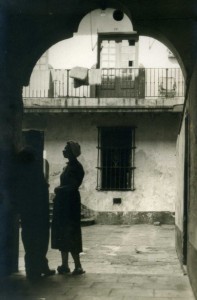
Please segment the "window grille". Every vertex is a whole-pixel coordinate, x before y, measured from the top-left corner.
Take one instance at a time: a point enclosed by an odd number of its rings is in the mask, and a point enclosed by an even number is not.
[[[98,127],[98,151],[97,174],[97,190],[121,190],[125,191],[130,190],[134,190],[134,173],[135,165],[134,167],[135,157],[135,127]]]

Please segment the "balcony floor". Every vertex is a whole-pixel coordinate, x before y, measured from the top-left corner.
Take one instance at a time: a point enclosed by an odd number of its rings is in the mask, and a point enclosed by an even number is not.
[[[182,112],[184,99],[182,97],[178,98],[148,98],[144,99],[126,98],[79,98],[75,97],[75,98],[23,98],[25,112],[35,112],[39,113],[50,112],[54,113],[63,112],[71,112],[69,111],[78,112],[117,112],[115,111],[124,112],[136,112],[155,111],[160,112],[164,111],[178,112]]]

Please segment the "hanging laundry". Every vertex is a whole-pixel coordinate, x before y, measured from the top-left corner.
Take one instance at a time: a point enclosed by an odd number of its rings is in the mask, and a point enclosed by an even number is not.
[[[88,77],[88,69],[83,67],[77,67],[79,66],[72,68],[70,71],[69,75],[70,77],[75,79],[78,80],[83,81],[87,81]]]
[[[88,73],[88,79],[89,85],[101,85],[101,69],[90,69]]]

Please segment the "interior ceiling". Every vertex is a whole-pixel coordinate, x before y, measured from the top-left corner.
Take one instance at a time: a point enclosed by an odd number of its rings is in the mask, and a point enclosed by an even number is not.
[[[12,0],[7,0],[2,2],[0,6],[9,10],[9,12],[20,14],[67,14],[69,10],[69,12],[77,13],[81,14],[90,8],[97,8],[102,6],[119,8],[123,5],[131,11],[132,17],[138,19],[161,18],[195,18],[197,14],[197,0],[124,0],[120,1],[112,0],[83,0],[83,2],[80,0],[21,0],[14,1]]]

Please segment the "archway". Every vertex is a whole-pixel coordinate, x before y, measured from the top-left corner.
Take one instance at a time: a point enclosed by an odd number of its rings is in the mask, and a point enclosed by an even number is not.
[[[20,102],[21,91],[20,89],[22,85],[28,84],[28,80],[32,70],[33,66],[42,53],[53,43],[62,39],[65,35],[70,36],[75,30],[82,16],[87,12],[94,8],[98,7],[97,0],[92,3],[86,3],[78,10],[73,14],[74,7],[70,3],[66,8],[61,6],[55,7],[51,5],[49,9],[39,8],[34,3],[32,6],[34,12],[41,11],[45,11],[47,14],[38,16],[35,21],[33,16],[9,15],[10,23],[9,33],[11,37],[7,44],[8,49],[8,53],[5,64],[8,70],[7,76],[4,82],[6,87],[2,96],[3,100],[2,103],[5,103],[5,99],[8,100],[6,104],[1,105],[7,107],[13,100],[14,106],[10,106],[6,115],[10,118],[10,109],[15,110],[12,108]],[[195,30],[192,30],[193,26],[192,20],[188,25],[184,21],[179,29],[183,34],[181,40],[176,37],[176,32],[175,28],[180,21],[174,20],[166,20],[166,13],[171,9],[163,10],[163,20],[150,20],[151,16],[151,10],[154,7],[147,8],[144,2],[143,11],[140,13],[141,7],[137,4],[127,2],[128,11],[134,16],[134,26],[139,33],[145,35],[145,32],[152,36],[155,27],[159,24],[158,31],[169,40],[173,41],[176,49],[178,49],[188,75],[191,74],[195,57],[196,44],[192,45],[192,51],[188,50],[191,44],[186,42],[190,40],[195,40]],[[21,129],[20,121],[22,120],[20,115],[14,122],[11,129],[7,121],[3,121],[3,128],[9,127],[8,138],[9,142],[3,140],[3,144],[11,148],[10,144],[16,131]],[[21,29],[28,25],[31,31],[35,33],[34,37],[30,36],[28,33]],[[56,13],[62,9],[66,13],[60,18]],[[31,8],[25,5],[22,7],[26,12]],[[148,13],[143,15],[145,7]],[[9,197],[6,196],[6,201],[10,202]],[[6,180],[3,174],[2,181]],[[13,115],[16,116],[16,109]],[[180,15],[184,16],[179,10]],[[143,19],[146,14],[146,20]],[[9,91],[12,86],[12,92]],[[5,111],[3,106],[3,115]],[[192,11],[192,4],[190,8]],[[161,15],[162,6],[160,12]]]
[[[83,134],[75,128],[75,130],[71,127],[74,127],[68,124],[72,121],[71,118],[67,117],[68,120],[66,122],[63,116],[61,114],[61,123],[63,124],[64,121],[64,128],[66,123],[66,127],[72,130],[72,134],[78,139],[84,136],[83,135]],[[80,52],[80,53],[83,52],[83,55],[85,52],[87,57],[88,55],[88,59],[86,62],[84,59],[84,55],[83,57],[82,56],[83,60],[78,60],[77,65],[79,62],[80,66],[81,66],[81,62],[85,64],[81,67],[88,67],[91,68],[91,66],[96,64],[96,62],[97,62],[95,58],[96,56],[91,60],[89,60],[90,55],[86,53],[88,52],[84,49],[85,50]],[[50,133],[54,130],[53,126],[49,124],[57,124],[57,121],[55,121],[55,117],[53,117],[49,120],[48,121],[45,115],[45,121],[43,117],[42,118],[43,123],[41,125],[42,129],[43,129],[42,125],[43,126],[46,128],[46,132],[47,130],[47,126],[49,126],[49,129]],[[139,143],[137,147],[141,149],[140,150],[138,150],[138,165],[139,167],[139,162],[140,160],[145,162],[146,158],[147,157],[151,157],[150,152],[149,154],[145,153],[145,152],[142,146],[139,147]],[[66,138],[71,138],[70,133],[67,132],[69,131],[62,127],[61,127],[61,130],[58,130],[58,132],[61,132],[61,141],[59,137],[57,138],[59,138],[58,142],[61,143],[61,147],[62,149],[63,145],[62,139],[64,142]],[[110,124],[109,119],[109,117],[107,122],[106,119],[100,120],[99,120],[98,117],[96,121],[92,119],[90,123],[96,122],[101,125],[105,123],[106,125],[106,122],[108,126],[111,125],[120,125],[114,122],[116,121],[113,118],[111,124]],[[151,212],[151,217],[149,220],[147,217],[147,213],[150,213],[146,211],[144,214],[144,218],[149,222],[154,220],[156,214],[155,214]],[[121,125],[127,125],[131,126],[131,124],[129,122],[128,118],[122,117],[121,118]],[[88,153],[89,153],[88,157],[94,156],[94,161],[96,160],[95,157],[95,151],[93,154],[88,150],[89,146],[85,145],[85,143],[83,143],[83,145]],[[104,11],[99,11],[99,13],[112,16],[113,14],[111,13],[115,10],[109,11],[111,10],[107,9]],[[170,89],[169,94],[173,92],[173,87],[174,81],[173,83],[171,78],[169,84],[167,80],[166,81],[165,86],[167,85],[169,86],[170,84],[171,91]],[[119,193],[119,197],[114,199],[113,204],[114,205],[121,201],[122,201],[122,193],[120,197],[120,191]],[[71,64],[70,58],[69,60],[70,66],[71,68],[75,66],[76,62],[79,57],[78,58],[79,53],[77,53],[75,55],[76,58],[74,60],[73,64],[75,65]],[[92,42],[95,37],[96,36],[93,37],[91,30],[93,31],[92,24],[91,25],[89,28],[90,33],[91,31],[90,37],[88,37],[89,41],[91,41]],[[91,187],[87,186],[87,189],[84,193],[85,196],[88,204],[92,205],[88,199],[87,198],[87,191],[90,193],[90,188]],[[56,90],[55,88],[56,92],[56,96],[53,97],[58,98],[64,98],[64,96],[69,96],[60,94],[58,96],[58,89]],[[83,31],[82,38],[82,39],[77,41],[81,48],[82,48],[82,40],[84,40],[84,33]],[[48,149],[50,148],[49,141],[50,139],[48,131],[46,134],[46,135],[48,146],[49,144]],[[90,179],[91,180],[95,177],[94,174],[93,175],[87,167]],[[91,51],[95,50],[95,46],[97,41],[93,43],[89,43],[91,44]],[[94,143],[96,139],[95,130],[96,129],[92,129],[91,133],[94,137]],[[54,159],[52,156],[52,154],[51,150],[47,150],[47,154],[49,155],[51,161],[52,161],[52,157]],[[121,32],[121,29],[117,30],[117,27],[114,28],[112,25],[112,28],[114,32],[113,33]],[[150,40],[148,45],[152,47],[155,42],[155,40]],[[154,114],[150,117],[156,122],[158,122],[158,118],[154,116]],[[82,128],[83,126],[84,120],[81,116],[80,118],[80,124]],[[86,128],[85,126],[83,132],[88,132],[89,124],[86,124]],[[131,60],[134,66],[136,62],[135,60],[129,59],[130,60],[125,62],[129,64]],[[36,118],[34,118],[34,124],[36,127],[37,129],[39,122],[36,121]],[[78,117],[75,115],[74,117],[75,121],[74,123],[78,124]],[[154,166],[149,165],[149,167],[153,168],[154,170],[154,172],[159,172],[159,170],[152,167]],[[109,199],[108,200],[107,198],[108,204],[108,210],[109,208],[109,207],[113,207],[111,203],[109,203]],[[52,166],[52,172],[54,173],[58,172],[58,167],[56,171]],[[32,127],[32,125],[30,125],[30,121],[27,121],[26,126],[28,126]],[[165,214],[164,215],[162,218],[166,219],[165,218],[169,217],[169,215]],[[54,184],[51,184],[51,192],[54,188]],[[115,49],[115,51],[119,51],[119,46],[118,48],[117,46],[118,50],[114,47],[113,50]],[[102,199],[98,199],[98,202],[104,201]],[[141,204],[141,210],[144,209],[142,203]],[[166,75],[163,75],[162,78],[167,78]],[[149,99],[151,96],[157,97],[155,95],[149,95]],[[138,127],[140,126],[140,122],[138,119]],[[126,30],[128,31],[128,34],[130,32],[130,28]],[[151,186],[151,184],[147,184],[146,187]],[[94,29],[94,33],[97,33],[97,30]],[[97,198],[98,197],[94,195],[93,199]],[[170,208],[166,206],[165,209],[167,210]],[[72,53],[72,55],[74,55],[74,47]],[[60,67],[62,63],[62,60],[58,63],[60,63]],[[54,136],[56,136],[58,134],[54,132]],[[170,182],[168,182],[167,186],[170,186]],[[84,154],[84,158],[82,158],[85,162],[85,156]],[[94,184],[91,186],[95,185],[95,182],[90,182]],[[161,192],[162,196],[164,194],[163,191]],[[80,31],[80,25],[78,31],[79,33]],[[120,40],[118,40],[118,44],[120,44]],[[142,70],[145,66],[141,66]],[[134,123],[137,122],[137,118],[134,122],[133,120]],[[155,79],[155,77],[156,72],[153,76]],[[127,203],[129,199],[128,198],[130,197],[127,197]],[[68,56],[68,52],[66,56],[65,54],[66,58]],[[65,58],[65,63],[67,63],[67,61]],[[58,160],[58,156],[55,159],[56,160]],[[153,173],[149,172],[149,176],[151,174]],[[153,197],[155,197],[155,195],[151,194]],[[110,199],[111,195],[108,195],[108,196]],[[132,43],[131,45],[127,45],[129,46],[133,46]],[[171,128],[170,130],[168,127],[169,131],[173,129]],[[56,150],[57,156],[58,154],[58,150],[57,152]],[[61,168],[61,165],[59,165],[59,168]],[[158,220],[157,216],[155,220]],[[150,119],[149,122],[149,127],[150,125]],[[85,24],[82,25],[85,27]],[[94,52],[97,54],[97,51]],[[123,118],[124,118],[124,122],[123,123]],[[147,193],[147,191],[143,192],[146,193]],[[128,22],[129,22],[128,18],[127,21]],[[77,39],[76,35],[75,38],[76,39]],[[62,49],[61,47],[61,51],[63,51]],[[173,76],[169,76],[170,78]],[[63,134],[62,132],[64,132],[64,136]],[[158,143],[156,146],[158,147]],[[161,165],[161,161],[160,159],[160,163]],[[160,171],[160,173],[162,173],[161,170]],[[55,180],[57,181],[57,177]],[[159,191],[158,189],[158,193],[159,195]],[[142,196],[141,194],[141,198],[143,198]],[[153,210],[154,210],[153,206],[152,209]],[[96,144],[95,147],[93,148],[96,148]],[[159,205],[158,202],[157,205]],[[147,209],[146,206],[145,209]],[[119,213],[121,212],[119,211],[118,211]],[[102,24],[103,25],[104,21]],[[150,64],[149,67],[151,66]],[[150,89],[151,91],[151,86]],[[153,164],[155,163],[154,161]],[[171,172],[170,175],[171,177]],[[162,184],[163,186],[163,181]],[[170,197],[172,196],[171,194]],[[137,196],[136,199],[137,201]]]

